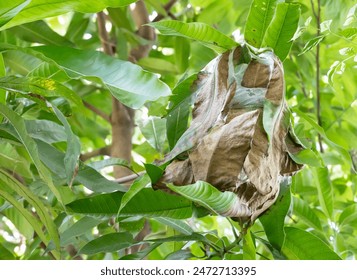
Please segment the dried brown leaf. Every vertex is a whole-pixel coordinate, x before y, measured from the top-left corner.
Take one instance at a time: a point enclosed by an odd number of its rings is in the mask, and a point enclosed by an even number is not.
[[[241,58],[242,54],[241,46],[220,56],[208,64],[197,82],[198,87],[193,112],[193,119],[189,128],[181,138],[176,146],[166,158],[168,161],[183,152],[188,152],[188,158],[184,161],[174,161],[168,166],[160,183],[172,183],[178,186],[190,184],[199,180],[208,182],[222,191],[232,191],[237,195],[239,203],[233,207],[225,214],[243,221],[254,220],[269,207],[273,204],[278,194],[281,175],[289,174],[299,170],[302,166],[294,162],[289,156],[288,152],[295,152],[303,149],[290,134],[290,122],[286,123],[287,105],[284,98],[285,92],[284,75],[282,65],[278,58],[271,53],[264,53],[259,57],[252,59],[249,64],[245,64]]]

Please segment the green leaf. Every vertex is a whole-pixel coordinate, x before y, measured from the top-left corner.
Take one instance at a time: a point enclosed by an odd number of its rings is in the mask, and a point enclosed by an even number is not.
[[[66,153],[64,159],[64,163],[65,171],[67,178],[67,184],[71,187],[75,176],[78,171],[79,157],[81,153],[81,145],[78,138],[72,131],[71,127],[66,118],[62,113],[56,106],[52,105],[52,107],[57,117],[62,123],[64,127],[67,138],[67,146]]]
[[[0,78],[6,75],[6,70],[4,62],[3,56],[0,52]],[[6,102],[6,94],[5,90],[1,89],[0,90],[0,103],[5,104]],[[1,117],[0,119],[1,121]]]
[[[180,37],[176,37],[175,42],[175,63],[180,73],[185,72],[189,65],[190,47],[190,43],[186,38]]]
[[[158,217],[159,218],[155,218],[155,220],[180,232],[186,235],[190,235],[194,232],[192,228],[185,222],[180,220],[172,219],[168,218]]]
[[[2,1],[0,5],[0,27],[1,27],[8,22],[13,18],[23,9],[29,4],[30,4],[32,0],[15,0],[13,1]]]
[[[97,225],[102,222],[102,220],[91,217],[89,217],[85,216],[79,220],[74,224],[63,232],[60,236],[61,240],[61,246],[64,246],[70,243],[72,238],[77,237],[87,232]]]
[[[150,4],[158,13],[159,14],[164,15],[162,16],[167,16],[167,12],[163,6],[162,7],[161,1],[153,0],[146,0],[146,2]]]
[[[146,173],[145,175],[136,179],[130,187],[128,191],[126,192],[121,200],[121,203],[118,211],[118,215],[119,215],[121,211],[132,198],[139,192],[147,186],[149,185],[150,181],[150,179],[148,175]]]
[[[34,235],[34,230],[31,225],[26,219],[15,207],[11,207],[2,212],[14,225],[19,232],[28,240],[32,239]]]
[[[327,35],[321,35],[319,36],[314,38],[308,41],[305,45],[303,49],[299,55],[301,55],[309,51],[316,46],[321,43],[326,36]]]
[[[314,129],[317,132],[323,137],[325,142],[336,150],[345,160],[352,168],[353,166],[353,165],[350,154],[343,148],[332,141],[328,138],[326,134],[324,129],[315,122],[311,117],[306,114],[295,108],[292,110],[297,113],[297,115],[311,125]]]
[[[190,89],[193,83],[197,78],[197,73],[189,77],[180,83],[174,88],[173,93],[170,97],[170,107],[168,111],[167,117],[166,128],[167,137],[169,144],[171,150],[186,130],[188,126],[188,121],[190,112],[190,108],[192,104],[192,92]]]
[[[285,59],[289,52],[291,48],[292,44],[292,39],[297,29],[300,16],[300,5],[296,4],[281,3],[277,5],[276,12],[270,24],[265,33],[262,45],[264,47],[269,47],[273,49],[275,54],[279,57],[282,62]]]
[[[123,192],[115,192],[115,193],[96,195],[81,199],[76,200],[66,205],[69,212],[84,214],[98,216],[113,216],[117,213],[120,206],[120,202],[123,196]]]
[[[254,0],[251,5],[249,13],[247,18],[244,35],[246,42],[251,45],[257,48],[260,48],[262,44],[264,36],[269,25],[274,16],[277,0]]]
[[[17,152],[16,148],[8,143],[6,143],[2,142],[2,147],[0,153],[0,167],[6,168],[8,169],[10,165],[11,167],[11,171],[17,173],[25,178],[31,178],[34,176],[33,175],[30,169],[30,166],[27,159],[23,157]]]
[[[106,252],[113,252],[130,247],[134,242],[133,236],[126,232],[122,232],[118,233],[112,233],[104,235],[98,238],[91,241],[85,245],[79,250],[78,254],[92,255],[94,254]]]
[[[48,0],[33,0],[31,1],[26,1],[21,5],[18,4],[5,14],[5,19],[3,23],[0,22],[0,26],[8,22],[7,24],[0,29],[1,30],[22,24],[39,20],[50,17],[52,17],[74,11],[84,13],[95,13],[101,11],[107,7],[118,7],[127,5],[136,1],[132,0],[104,0],[100,1],[90,0],[85,1],[79,0],[74,0],[63,2],[63,0],[52,0],[49,4]],[[0,13],[3,6],[2,3],[0,7]]]
[[[256,258],[256,252],[255,243],[252,237],[252,235],[250,229],[247,229],[247,231],[243,238],[243,260],[255,260]]]
[[[161,191],[155,191],[146,187],[140,191],[126,203],[126,204],[120,211],[119,217],[137,216],[152,217],[166,217],[178,219],[183,219],[191,217],[192,213],[192,204],[187,200],[177,196],[168,194]],[[92,196],[87,198],[77,200],[67,205],[69,210],[76,213],[104,216],[112,216],[117,214],[120,207],[120,203],[124,193],[117,192],[115,193]]]
[[[275,203],[259,218],[264,228],[267,237],[271,245],[276,249],[280,251],[283,245],[285,238],[284,226],[285,218],[288,212],[290,205],[291,199],[289,179],[286,179],[280,183],[280,188],[279,195]]]
[[[179,21],[173,20],[163,20],[165,21],[156,22],[148,24],[148,25],[158,29],[161,34],[171,36],[179,36],[191,39],[196,40],[204,45],[213,49],[219,52],[223,52],[229,49],[235,48],[238,44],[232,39],[215,29],[210,26],[203,23],[196,22],[190,23],[184,23]]]
[[[312,210],[307,202],[297,197],[293,197],[293,213],[303,220],[307,225],[317,230],[323,231],[322,230],[322,228],[320,220],[313,210]]]
[[[178,74],[178,70],[176,65],[166,60],[158,58],[150,57],[145,57],[141,59],[136,63],[145,69],[148,70],[152,72],[159,73],[164,75],[171,74]]]
[[[292,227],[286,227],[285,229],[286,237],[283,249],[282,250],[287,257],[292,260],[340,260],[341,258],[325,243],[320,239],[314,235],[310,233],[300,229]]]
[[[196,257],[188,250],[178,250],[180,251],[176,251],[169,254],[165,257],[165,260],[185,260],[189,259],[193,257]]]
[[[121,211],[119,216],[134,216],[138,215],[146,217],[164,217],[178,219],[184,219],[188,218],[192,216],[192,206],[191,202],[181,197],[174,195],[168,194],[165,192],[159,190],[155,191],[150,188],[146,188],[137,193],[126,205]]]
[[[74,92],[67,87],[60,83],[54,80],[45,78],[37,77],[23,77],[8,76],[0,78],[0,88],[2,88],[9,91],[16,92],[27,95],[32,94],[38,94],[45,97],[56,97],[61,96],[81,108],[83,107],[82,102],[79,96]]]
[[[0,112],[4,117],[8,119],[13,126],[16,132],[18,138],[26,149],[32,161],[36,167],[39,173],[41,178],[45,181],[52,192],[56,197],[61,204],[62,202],[61,196],[57,188],[53,184],[51,174],[47,168],[43,164],[40,159],[37,146],[35,141],[29,136],[26,130],[26,126],[24,120],[18,115],[2,104],[0,102]]]
[[[52,30],[44,21],[37,21],[17,26],[11,29],[10,32],[13,32],[16,36],[25,41],[50,45],[67,46],[73,46],[73,44],[68,40]]]
[[[111,166],[120,166],[125,167],[129,169],[131,168],[130,165],[130,163],[126,160],[118,158],[110,158],[106,159],[88,163],[87,167],[88,166],[91,167],[98,171],[99,171],[104,168]]]
[[[35,231],[42,241],[46,244],[48,244],[49,240],[49,238],[43,233],[42,228],[42,223],[38,220],[26,209],[24,207],[17,199],[12,196],[10,188],[6,188],[5,186],[6,182],[3,182],[1,179],[2,183],[1,185],[0,183],[0,196],[2,197],[17,209],[31,225]]]
[[[81,13],[74,13],[72,17],[69,25],[66,32],[65,37],[66,38],[75,43],[77,43],[81,41],[90,21],[90,17],[88,15]]]
[[[296,163],[300,164],[304,164],[315,167],[322,167],[324,164],[321,158],[318,154],[313,151],[309,149],[305,149],[295,154],[291,153],[289,153],[289,155]]]
[[[221,192],[217,189],[208,183],[201,181],[197,181],[195,184],[177,187],[171,184],[168,184],[168,187],[173,191],[185,197],[190,200],[203,206],[211,211],[216,214],[224,216],[229,216],[230,211],[234,210],[234,207],[240,203],[236,195],[232,192],[227,191],[225,192]]]
[[[135,109],[140,108],[145,102],[157,100],[160,96],[166,96],[170,94],[170,90],[168,86],[159,80],[157,76],[151,73],[143,71],[140,67],[129,62],[120,60],[106,55],[100,52],[88,50],[79,50],[66,47],[45,46],[32,48],[36,51],[40,52],[50,59],[54,61],[61,67],[62,67],[71,78],[78,79],[82,77],[98,77],[106,86],[109,89],[113,96],[126,105]]]
[[[143,135],[146,139],[150,145],[158,151],[161,152],[164,150],[164,146],[166,139],[166,119],[164,119],[157,117],[153,117],[151,116],[140,124],[139,125],[141,131]]]
[[[16,259],[13,253],[11,252],[0,243],[0,260],[14,260]]]
[[[25,121],[26,127],[26,129],[30,137],[43,141],[50,144],[60,142],[65,142],[67,139],[67,135],[66,135],[64,127],[52,121],[44,120],[27,120]]]
[[[356,221],[357,221],[357,205],[355,204],[353,204],[344,209],[339,218],[338,222],[340,226],[340,228],[343,228],[345,226],[347,226],[352,223]]]
[[[351,28],[346,28],[340,31],[339,34],[340,35],[346,38],[347,39],[352,40],[357,34],[357,28],[353,27]]]
[[[151,182],[151,185],[155,185],[160,179],[164,173],[164,170],[158,166],[157,166],[153,164],[144,164],[147,174],[150,178]]]
[[[198,233],[193,233],[190,235],[178,235],[164,238],[154,239],[148,239],[141,242],[139,243],[153,242],[157,243],[174,242],[194,241],[200,241],[206,243],[210,243],[210,242],[207,238],[207,237]]]
[[[6,173],[0,169],[0,179],[2,183],[0,186],[0,195],[17,209],[31,225],[42,241],[46,246],[50,244],[50,239],[51,238],[55,245],[57,250],[59,250],[59,238],[57,228],[53,222],[52,218],[50,217],[42,203],[36,196],[32,194],[28,188],[22,185]],[[16,192],[24,197],[36,210],[36,212],[40,218],[41,222],[40,222],[28,211],[22,205],[17,198],[13,197],[11,193],[12,191],[16,191]],[[46,236],[42,230],[43,225],[48,230],[50,238]],[[60,258],[58,251],[53,251],[53,255],[58,259]]]
[[[104,177],[98,172],[94,169],[80,162],[79,167],[78,173],[75,180],[82,184],[87,188],[94,192],[99,193],[103,192],[104,193],[109,192],[120,191],[124,192],[128,189],[126,187],[115,182],[109,180]],[[39,140],[38,139],[37,143],[39,150],[41,161],[56,175],[63,179],[65,178],[64,164],[64,160],[65,154],[61,152],[52,146]]]
[[[315,179],[316,186],[318,190],[318,196],[320,204],[326,216],[330,218],[331,220],[333,213],[333,191],[332,186],[329,175],[329,172],[327,168],[314,168],[313,171]]]

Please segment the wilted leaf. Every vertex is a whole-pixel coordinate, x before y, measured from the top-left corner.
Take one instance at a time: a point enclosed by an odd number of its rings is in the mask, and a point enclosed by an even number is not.
[[[194,200],[196,195],[192,194],[198,181],[205,181],[211,184],[221,191],[230,191],[236,194],[238,203],[232,203],[230,215],[244,221],[254,220],[270,206],[274,203],[278,193],[280,176],[291,175],[302,167],[293,161],[289,155],[299,153],[303,148],[294,138],[290,121],[290,116],[285,99],[285,86],[282,65],[278,58],[271,53],[266,52],[248,61],[243,48],[237,47],[210,62],[198,77],[192,121],[190,126],[181,137],[165,159],[167,161],[175,159],[166,169],[165,173],[160,183],[172,183],[176,186],[188,185],[193,184],[190,186],[169,188]]]

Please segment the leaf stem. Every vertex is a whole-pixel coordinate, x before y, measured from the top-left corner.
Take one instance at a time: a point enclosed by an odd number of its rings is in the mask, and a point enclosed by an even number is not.
[[[321,111],[321,102],[320,81],[320,44],[317,44],[316,49],[316,55],[315,59],[316,63],[316,107],[317,121],[319,126],[322,126]],[[321,34],[320,23],[321,25],[321,4],[320,0],[317,0],[317,13],[314,8],[313,1],[311,0],[312,5],[314,14],[316,18],[317,29],[317,33],[316,35],[318,38]],[[322,143],[322,139],[320,134],[318,134],[318,139],[320,151],[323,154],[324,150]]]
[[[110,145],[92,151],[84,154],[81,154],[80,159],[81,161],[85,161],[91,158],[102,155],[110,155],[111,146]]]

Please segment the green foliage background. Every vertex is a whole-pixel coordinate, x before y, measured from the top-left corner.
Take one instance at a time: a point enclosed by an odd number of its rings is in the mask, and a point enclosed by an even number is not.
[[[208,259],[355,259],[357,254],[357,195],[357,99],[356,42],[357,26],[355,1],[314,0],[288,1],[249,1],[227,0],[214,1],[192,0],[173,1],[157,0],[144,1],[151,20],[162,18],[175,21],[156,21],[150,25],[160,30],[149,54],[133,64],[129,55],[131,50],[149,42],[138,35],[129,5],[135,0],[75,1],[65,5],[61,1],[17,0],[0,2],[0,259]],[[182,197],[151,189],[149,175],[143,175],[134,181],[128,192],[125,186],[113,181],[112,165],[126,166],[138,173],[147,170],[151,177],[159,172],[151,163],[170,151],[189,123],[190,85],[200,70],[219,54],[241,42],[243,38],[254,47],[271,47],[284,62],[286,85],[286,97],[295,120],[295,133],[309,150],[298,158],[306,167],[293,177],[291,186],[282,183],[279,201],[249,228],[242,227],[229,219],[208,214],[225,205],[211,203],[210,193],[219,200],[228,198],[223,194],[217,193],[207,183],[199,182],[196,187],[203,189],[201,198],[181,188]],[[99,155],[82,162],[79,157],[111,144],[112,138],[110,121],[112,96],[136,110],[131,163],[122,159]],[[109,46],[115,46],[114,58],[102,53],[103,39],[99,34],[96,13],[102,11],[107,15],[107,28],[110,38]],[[143,228],[150,228],[143,238],[136,238]],[[255,9],[265,5],[265,14]],[[100,109],[102,115],[93,112],[92,107]]]

